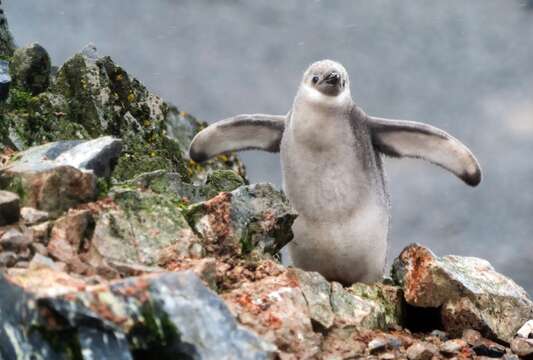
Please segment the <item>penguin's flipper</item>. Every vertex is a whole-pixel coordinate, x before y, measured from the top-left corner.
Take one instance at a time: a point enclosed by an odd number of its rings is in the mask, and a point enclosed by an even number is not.
[[[435,127],[422,123],[411,121],[387,119],[374,117],[369,117],[368,121],[374,147],[383,154],[394,157],[410,157],[423,159],[449,170],[470,186],[477,186],[481,180],[481,168],[473,153],[461,142],[444,131]]]
[[[216,122],[199,132],[194,138],[190,146],[189,153],[190,158],[197,162],[202,162],[222,153],[233,151],[256,149],[272,152],[279,152],[281,139],[284,131],[286,116],[258,114],[243,114]]]

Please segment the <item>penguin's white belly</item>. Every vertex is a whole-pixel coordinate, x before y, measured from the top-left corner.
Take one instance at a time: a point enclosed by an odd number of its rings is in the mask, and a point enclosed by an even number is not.
[[[329,151],[311,151],[303,144],[288,138],[281,150],[285,190],[290,201],[299,214],[293,226],[294,239],[289,243],[289,250],[294,265],[305,270],[319,272],[328,279],[350,284],[358,281],[373,282],[380,279],[385,267],[388,243],[389,215],[388,199],[384,195],[383,182],[374,180],[376,176],[381,174],[377,168],[371,168],[372,176],[354,153],[354,149],[349,143],[337,142]]]

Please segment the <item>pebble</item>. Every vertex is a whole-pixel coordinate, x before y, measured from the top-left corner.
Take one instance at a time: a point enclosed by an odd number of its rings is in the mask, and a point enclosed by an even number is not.
[[[32,247],[35,253],[43,256],[47,256],[48,255],[48,251],[46,246],[41,243],[35,242],[33,244],[32,242]]]
[[[517,337],[511,341],[511,350],[517,355],[521,357],[525,357],[533,354],[533,339],[524,338],[518,337]]]
[[[3,234],[0,238],[0,247],[5,250],[11,250],[18,251],[26,249],[31,243],[31,239],[27,237],[17,230],[13,228],[11,228]]]
[[[432,360],[433,356],[437,356],[438,350],[436,346],[430,343],[426,342],[416,342],[407,349],[407,356],[409,360]]]
[[[478,344],[478,343],[482,338],[481,334],[477,331],[472,329],[465,329],[462,335],[462,339],[466,341],[470,346],[474,346]]]
[[[447,341],[448,339],[448,334],[445,332],[441,330],[433,330],[430,334],[430,336],[435,337],[442,341]]]
[[[17,261],[17,256],[15,253],[7,251],[3,251],[5,252],[0,252],[0,268],[5,267],[11,267],[15,265]]]
[[[18,195],[14,193],[6,191],[0,191],[0,226],[12,224],[18,221],[20,214],[20,200]]]
[[[452,339],[454,340],[449,340],[443,343],[440,347],[440,352],[445,355],[448,356],[452,356],[460,352],[463,348],[467,346],[467,342],[462,339]]]
[[[43,222],[44,221],[48,220],[49,216],[48,212],[43,211],[30,207],[24,207],[20,209],[20,214],[26,225],[31,225]]]
[[[499,358],[503,356],[506,352],[505,347],[501,345],[486,339],[481,339],[476,345],[472,346],[472,350],[479,356],[485,356],[493,358]]]
[[[375,354],[383,351],[386,350],[388,341],[385,338],[381,337],[377,337],[373,339],[368,343],[368,350],[371,354]]]

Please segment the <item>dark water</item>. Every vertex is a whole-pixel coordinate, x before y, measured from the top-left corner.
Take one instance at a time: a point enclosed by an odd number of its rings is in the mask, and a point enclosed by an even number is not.
[[[409,0],[336,1],[280,0],[259,1],[165,0],[113,0],[104,2],[92,0],[5,0],[6,12],[18,44],[38,41],[48,49],[55,63],[59,64],[87,43],[92,42],[165,98],[203,119],[211,121],[239,113],[260,112],[283,114],[288,110],[303,71],[310,62],[328,57],[342,62],[350,71],[354,99],[368,112],[375,115],[425,121],[449,131],[469,145],[479,158],[484,170],[484,181],[478,189],[468,188],[443,170],[415,160],[391,160],[386,162],[393,201],[392,255],[412,241],[428,245],[438,254],[457,254],[485,257],[500,271],[509,275],[533,293],[533,89],[533,10],[520,0],[457,0],[439,1]],[[249,152],[244,156],[252,181],[271,181],[280,184],[279,158],[275,155]]]

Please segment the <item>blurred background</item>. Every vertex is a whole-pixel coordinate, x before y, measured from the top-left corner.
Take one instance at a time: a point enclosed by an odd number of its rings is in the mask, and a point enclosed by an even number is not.
[[[344,64],[350,73],[354,100],[372,115],[423,121],[447,130],[467,144],[479,158],[484,171],[484,180],[478,188],[469,188],[444,170],[416,160],[386,160],[386,166],[392,198],[393,215],[391,259],[408,243],[418,242],[428,246],[439,255],[454,254],[477,256],[488,259],[497,270],[510,276],[533,294],[533,89],[533,1],[501,0],[396,1],[392,0],[353,1],[265,0],[250,2],[242,0],[221,1],[207,0],[114,0],[105,2],[93,0],[5,0],[4,4],[11,30],[19,46],[36,40],[48,50],[56,66],[90,42],[94,43],[103,55],[108,55],[157,93],[195,116],[210,122],[240,113],[256,112],[285,114],[290,107],[302,73],[311,62],[329,57]],[[269,181],[281,186],[278,155],[250,152],[242,155],[252,182]]]

